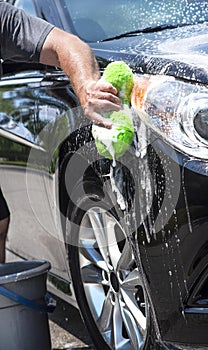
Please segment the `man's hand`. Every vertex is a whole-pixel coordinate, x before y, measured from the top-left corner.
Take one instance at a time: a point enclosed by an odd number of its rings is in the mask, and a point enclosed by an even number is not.
[[[82,107],[86,117],[96,123],[107,128],[111,128],[111,124],[109,120],[103,117],[105,112],[114,111],[118,111],[121,109],[120,100],[117,95],[117,90],[112,85],[101,80],[100,77],[99,67],[95,57],[90,47],[76,36],[66,32],[55,27],[48,35],[42,48],[40,56],[40,62],[44,64],[60,67],[69,78]]]
[[[117,111],[121,110],[121,102],[117,94],[117,89],[110,84],[105,82],[101,80],[91,82],[87,84],[85,88],[86,92],[85,101],[82,100],[81,102],[85,116],[95,123],[107,128],[111,128],[112,124],[109,119],[104,117],[104,113],[112,111]]]

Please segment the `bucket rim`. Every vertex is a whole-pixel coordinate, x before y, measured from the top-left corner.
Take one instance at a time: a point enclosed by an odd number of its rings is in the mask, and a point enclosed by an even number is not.
[[[42,275],[50,270],[51,266],[50,262],[49,262],[45,260],[17,260],[19,261],[14,261],[3,264],[0,264],[0,272],[5,269],[5,274],[0,276],[0,285],[19,281],[24,280]],[[19,267],[17,272],[13,272],[15,271],[15,266]],[[12,268],[12,272],[8,274],[9,268]],[[22,266],[22,270],[20,270],[21,264]],[[26,271],[23,269],[27,267]]]

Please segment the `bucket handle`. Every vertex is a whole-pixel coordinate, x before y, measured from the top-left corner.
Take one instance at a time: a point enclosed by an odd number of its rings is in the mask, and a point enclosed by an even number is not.
[[[0,294],[18,303],[37,311],[48,312],[46,313],[51,313],[55,310],[56,304],[56,302],[52,298],[49,293],[46,293],[45,298],[46,302],[45,306],[44,304],[40,304],[32,300],[28,299],[13,292],[2,286],[0,286]]]

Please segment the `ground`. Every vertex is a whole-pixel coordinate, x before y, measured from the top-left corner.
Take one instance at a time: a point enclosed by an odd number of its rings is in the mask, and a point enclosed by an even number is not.
[[[49,315],[49,322],[50,330],[52,345],[52,350],[93,350],[95,349],[92,345],[90,338],[79,314],[78,310],[68,304],[64,302],[59,299],[55,298],[57,301],[57,305],[55,311]]]

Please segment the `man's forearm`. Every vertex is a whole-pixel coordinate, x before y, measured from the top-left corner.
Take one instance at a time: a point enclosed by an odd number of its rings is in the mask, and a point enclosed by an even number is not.
[[[81,100],[80,102],[83,104],[87,101],[82,101],[82,97],[85,96],[85,90],[87,83],[93,82],[98,80],[100,76],[98,66],[93,54],[89,46],[82,41],[77,37],[71,34],[66,33],[61,30],[54,28],[49,34],[47,39],[42,50],[40,58],[41,63],[57,66],[61,68],[69,78],[77,94]]]

